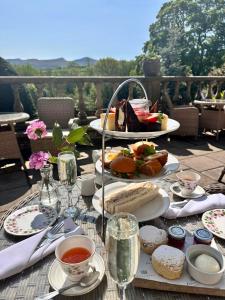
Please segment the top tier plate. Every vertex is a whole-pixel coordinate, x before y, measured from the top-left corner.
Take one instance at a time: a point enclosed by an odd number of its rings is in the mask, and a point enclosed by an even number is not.
[[[175,120],[171,119],[168,119],[168,129],[164,131],[141,132],[131,132],[113,131],[105,130],[105,133],[107,136],[114,137],[122,139],[138,139],[147,138],[145,139],[151,138],[155,138],[162,135],[172,132],[176,130],[180,127],[180,123]],[[102,120],[99,119],[95,120],[90,123],[90,127],[102,134],[103,130],[103,129],[101,126],[101,121]]]

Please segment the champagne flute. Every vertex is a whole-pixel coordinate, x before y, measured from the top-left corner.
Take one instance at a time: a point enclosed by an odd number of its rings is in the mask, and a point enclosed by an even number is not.
[[[76,182],[77,176],[77,168],[75,156],[73,152],[71,151],[65,151],[58,154],[58,169],[59,179],[62,185],[66,187],[68,195],[68,206],[64,211],[64,216],[67,217],[71,217],[73,218],[78,216],[80,212],[78,207],[74,207],[72,201],[72,190]]]
[[[127,286],[134,278],[137,271],[139,259],[140,252],[139,233],[139,229],[137,220],[135,216],[128,213],[119,213],[114,215],[109,219],[107,224],[106,239],[106,245],[108,252],[108,265],[110,274],[112,278],[118,285],[120,292],[120,299],[125,300],[125,290]]]

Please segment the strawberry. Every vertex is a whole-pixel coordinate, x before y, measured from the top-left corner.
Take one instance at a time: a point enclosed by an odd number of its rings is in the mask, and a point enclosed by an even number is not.
[[[150,116],[146,118],[145,121],[149,122],[154,123],[158,121],[158,116]]]

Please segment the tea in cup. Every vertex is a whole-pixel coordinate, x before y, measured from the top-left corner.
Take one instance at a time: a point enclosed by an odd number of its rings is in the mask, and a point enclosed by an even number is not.
[[[200,179],[201,178],[199,174],[191,171],[182,171],[176,174],[179,184],[181,190],[181,194],[184,196],[190,196],[193,192],[197,186]]]
[[[85,276],[86,276],[90,268],[90,263],[92,259],[95,252],[95,245],[93,241],[89,237],[81,235],[75,235],[69,237],[64,240],[56,247],[55,254],[56,257],[59,262],[62,269],[66,274],[70,280],[74,282],[78,282]]]

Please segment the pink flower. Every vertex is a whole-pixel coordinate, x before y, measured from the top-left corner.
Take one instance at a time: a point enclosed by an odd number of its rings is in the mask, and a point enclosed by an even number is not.
[[[37,170],[40,169],[46,165],[49,157],[49,154],[46,152],[40,151],[35,153],[34,153],[30,156],[29,160],[29,164],[30,168],[33,168]]]
[[[46,136],[47,135],[46,126],[44,122],[37,119],[37,120],[32,121],[29,126],[28,126],[26,130],[26,134],[27,134],[29,139],[33,140],[37,140],[38,138],[42,138]]]

